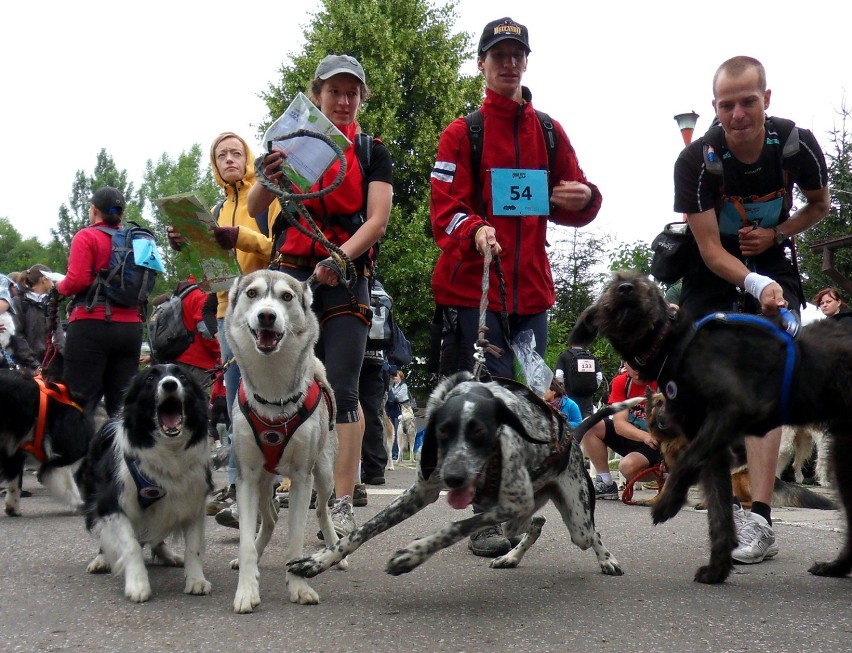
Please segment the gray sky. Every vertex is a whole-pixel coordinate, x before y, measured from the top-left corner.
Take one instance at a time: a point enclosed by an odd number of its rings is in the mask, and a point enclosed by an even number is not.
[[[99,149],[104,148],[139,187],[146,161],[167,153],[174,158],[197,142],[206,151],[215,135],[227,129],[241,134],[258,150],[255,125],[267,116],[258,94],[278,77],[276,70],[304,45],[304,27],[319,4],[311,0],[238,4],[220,0],[125,3],[85,1],[61,3],[52,0],[46,3],[12,3],[4,8],[4,35],[0,42],[4,91],[0,112],[6,130],[0,172],[7,184],[0,196],[0,216],[9,218],[21,233],[47,242],[60,205],[67,202],[76,171],[92,174]],[[672,211],[672,167],[683,143],[672,116],[693,110],[701,114],[695,134],[703,133],[712,120],[711,83],[715,68],[728,57],[746,53],[764,62],[773,99],[768,113],[793,119],[802,127],[812,129],[828,153],[829,137],[845,95],[852,92],[852,56],[843,35],[852,25],[852,3],[826,0],[759,2],[745,0],[693,3],[663,1],[572,3],[461,0],[455,30],[479,34],[487,21],[508,15],[529,27],[532,52],[524,82],[532,91],[534,105],[563,123],[588,177],[603,191],[603,208],[592,226],[628,243],[640,239],[650,242],[664,223],[678,218]],[[476,71],[472,59],[466,73]],[[434,159],[434,150],[421,155]]]

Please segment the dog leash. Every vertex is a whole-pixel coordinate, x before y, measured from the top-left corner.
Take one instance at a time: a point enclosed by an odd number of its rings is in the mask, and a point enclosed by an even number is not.
[[[479,308],[478,336],[474,348],[474,377],[477,381],[490,380],[491,376],[487,368],[485,355],[487,351],[496,357],[503,356],[504,350],[489,342],[485,336],[488,330],[486,323],[488,307],[488,299],[490,284],[490,267],[493,260],[495,272],[498,278],[501,303],[501,320],[505,339],[510,343],[510,335],[506,302],[505,282],[499,257],[494,258],[489,246],[484,254],[483,259],[482,293]]]

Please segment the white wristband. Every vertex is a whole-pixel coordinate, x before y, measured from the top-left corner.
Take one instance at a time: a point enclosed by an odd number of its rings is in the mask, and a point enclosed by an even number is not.
[[[774,283],[773,279],[763,275],[751,271],[745,278],[744,284],[746,292],[754,297],[759,302],[761,301],[760,297],[763,291],[769,284]]]

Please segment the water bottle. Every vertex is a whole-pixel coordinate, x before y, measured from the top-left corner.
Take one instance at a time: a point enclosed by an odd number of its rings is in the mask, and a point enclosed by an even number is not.
[[[782,324],[784,329],[791,337],[796,338],[799,332],[800,324],[795,314],[786,308],[780,308],[779,312]]]

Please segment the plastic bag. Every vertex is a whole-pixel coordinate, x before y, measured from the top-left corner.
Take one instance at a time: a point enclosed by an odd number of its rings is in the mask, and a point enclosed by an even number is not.
[[[523,378],[519,379],[527,385],[532,391],[541,397],[549,389],[553,378],[553,373],[535,349],[535,337],[532,330],[524,330],[513,335],[512,342],[512,348],[520,369]]]

